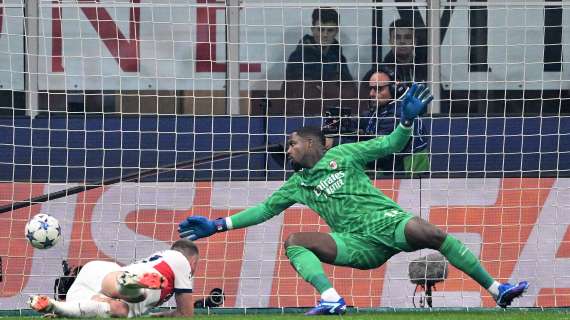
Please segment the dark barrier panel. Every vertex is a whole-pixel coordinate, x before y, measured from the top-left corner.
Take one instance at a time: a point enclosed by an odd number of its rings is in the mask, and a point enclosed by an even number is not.
[[[213,151],[243,150],[270,143],[285,142],[284,132],[289,133],[302,124],[320,124],[321,118],[300,118],[226,117],[145,116],[141,117],[93,117],[39,118],[32,120],[28,118],[0,119],[0,181],[69,182],[96,181],[134,172],[140,169],[156,168],[177,162],[211,155]],[[431,133],[432,172],[437,176],[485,175],[498,176],[540,175],[545,176],[567,175],[570,171],[570,118],[509,118],[465,119],[436,118],[425,121]],[[145,179],[145,181],[184,181],[218,179],[284,179],[285,173],[278,157],[268,157],[264,151],[249,155],[199,166],[196,170],[182,169]]]

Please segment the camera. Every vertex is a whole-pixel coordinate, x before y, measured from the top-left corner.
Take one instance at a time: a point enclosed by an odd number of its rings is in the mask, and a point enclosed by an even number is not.
[[[54,284],[54,298],[58,301],[65,301],[67,293],[73,283],[76,279],[82,267],[81,265],[71,267],[66,260],[63,260],[62,263],[63,272],[63,276],[56,278]]]
[[[223,290],[220,288],[215,288],[210,291],[210,292],[208,296],[203,299],[197,300],[194,303],[194,307],[197,308],[210,308],[219,307],[224,304],[225,296]]]
[[[322,128],[325,135],[343,134],[348,133],[353,133],[356,129],[357,125],[353,119],[351,118],[352,114],[352,110],[349,108],[344,108],[336,106],[328,107],[324,113],[323,124]]]

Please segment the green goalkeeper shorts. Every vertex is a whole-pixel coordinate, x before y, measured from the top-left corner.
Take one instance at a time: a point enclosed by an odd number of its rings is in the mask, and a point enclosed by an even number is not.
[[[407,222],[414,216],[406,212],[397,211],[397,215],[384,220],[381,231],[376,230],[376,232],[367,234],[343,233],[330,233],[336,243],[337,249],[337,254],[334,263],[335,265],[344,266],[365,270],[376,268],[384,264],[389,258],[398,253],[404,251],[408,252],[413,250],[407,243],[404,231]]]

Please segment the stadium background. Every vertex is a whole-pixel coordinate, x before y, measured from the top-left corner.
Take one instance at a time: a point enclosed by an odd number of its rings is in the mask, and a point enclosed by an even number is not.
[[[245,7],[228,17],[222,3],[208,1],[164,3],[134,0],[130,1],[3,1],[0,43],[0,100],[3,117],[0,123],[0,205],[81,184],[208,155],[215,151],[241,150],[279,142],[300,123],[320,123],[320,117],[265,116],[271,95],[282,84],[284,60],[310,25],[310,13],[318,2],[297,7],[276,2],[244,1]],[[374,183],[408,210],[452,231],[482,258],[484,265],[500,280],[528,279],[532,284],[528,295],[515,304],[519,306],[570,306],[570,280],[567,274],[570,245],[569,123],[567,115],[570,75],[567,67],[570,17],[563,1],[552,6],[530,4],[512,8],[506,3],[492,0],[485,9],[489,31],[484,44],[469,43],[468,30],[482,25],[466,25],[470,12],[460,5],[451,13],[438,64],[441,89],[437,110],[427,122],[431,133],[432,172],[417,179],[378,179]],[[93,259],[110,259],[126,263],[163,248],[176,237],[175,224],[190,213],[219,217],[257,203],[278,187],[288,174],[277,158],[259,152],[186,170],[180,169],[133,183],[122,183],[6,213],[0,214],[4,230],[0,236],[0,254],[2,258],[1,309],[24,308],[27,294],[51,292],[54,278],[61,274],[61,259],[81,264]],[[207,294],[213,286],[225,289],[227,307],[272,307],[312,305],[316,298],[313,290],[296,276],[282,252],[281,240],[294,231],[326,231],[325,225],[309,210],[298,205],[264,225],[215,236],[198,242],[204,257],[196,281],[197,296]],[[425,2],[418,2],[414,12],[406,2],[378,7],[376,2],[326,2],[337,6],[341,15],[341,40],[353,74],[358,80],[385,50],[388,28],[374,29],[371,22],[384,27],[399,15],[415,12],[426,22]],[[370,272],[328,267],[337,287],[352,305],[364,307],[410,307],[413,288],[406,275],[407,263],[425,252],[397,256],[382,268]],[[492,299],[473,282],[454,269],[449,280],[437,288],[435,306],[494,306]],[[33,250],[24,239],[22,228],[30,216],[41,211],[56,216],[63,223],[64,241],[50,251]],[[226,38],[225,19],[241,20],[238,59],[225,56],[236,49]],[[470,48],[487,45],[486,61],[472,61]],[[557,43],[544,44],[557,36]],[[36,29],[27,28],[36,20]]]

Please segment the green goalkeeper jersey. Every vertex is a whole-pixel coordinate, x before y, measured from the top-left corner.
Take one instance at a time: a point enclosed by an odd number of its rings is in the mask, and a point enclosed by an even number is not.
[[[406,146],[410,136],[411,129],[400,126],[389,135],[358,143],[343,144],[328,150],[320,160],[310,169],[304,169],[294,174],[275,192],[260,204],[231,216],[231,228],[241,228],[260,223],[278,214],[294,204],[299,203],[306,205],[324,219],[333,232],[363,233],[370,230],[369,225],[383,220],[388,215],[395,211],[402,211],[401,207],[375,187],[365,172],[365,165],[369,162],[399,151]]]

